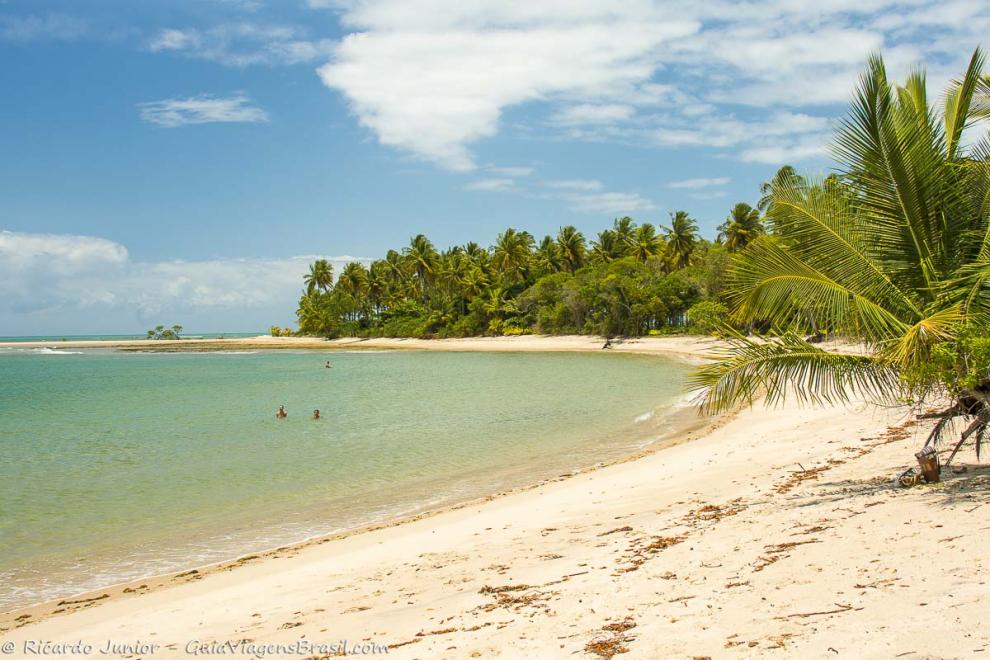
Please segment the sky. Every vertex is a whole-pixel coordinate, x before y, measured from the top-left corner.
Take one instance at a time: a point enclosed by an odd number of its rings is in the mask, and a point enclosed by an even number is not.
[[[542,237],[572,223],[590,239],[619,216],[663,225],[678,208],[691,212],[708,238],[736,201],[757,202],[759,185],[785,163],[818,177],[831,170],[827,144],[869,54],[881,51],[894,78],[923,63],[934,100],[990,31],[990,3],[959,0],[770,0],[761,2],[604,0],[195,0],[132,2],[119,0],[0,0],[0,336],[142,332],[153,325],[181,323],[191,332],[264,331],[272,324],[291,325],[306,266],[317,257],[340,263],[375,258],[424,232],[440,249],[472,240],[488,245],[508,226]]]

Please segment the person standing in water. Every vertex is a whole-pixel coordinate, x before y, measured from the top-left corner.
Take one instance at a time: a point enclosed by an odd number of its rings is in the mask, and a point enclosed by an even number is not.
[[[280,405],[275,415],[277,419],[283,419],[287,417],[287,413],[285,409],[284,405]]]
[[[319,409],[315,409],[313,413],[312,419],[317,420],[321,419],[320,411]]]
[[[325,368],[332,368],[332,365],[330,361],[326,361]]]

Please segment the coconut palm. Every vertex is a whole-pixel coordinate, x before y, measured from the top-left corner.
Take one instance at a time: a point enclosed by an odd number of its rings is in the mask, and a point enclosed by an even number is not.
[[[563,268],[563,261],[561,256],[559,247],[553,237],[548,235],[542,239],[534,255],[533,264],[534,268],[539,275],[546,275],[560,272]]]
[[[882,58],[873,56],[860,80],[848,115],[839,128],[833,146],[840,174],[825,186],[794,177],[775,179],[772,189],[773,223],[781,235],[760,237],[737,258],[728,276],[729,300],[736,322],[763,320],[782,330],[776,338],[758,342],[738,336],[722,360],[703,369],[696,378],[706,389],[702,405],[712,412],[766,393],[771,403],[790,393],[812,402],[843,401],[856,394],[883,401],[946,392],[955,402],[941,413],[928,442],[936,442],[951,418],[965,416],[970,420],[962,439],[985,436],[990,422],[990,272],[990,140],[987,136],[968,149],[961,140],[964,128],[990,112],[990,80],[982,75],[983,55],[977,49],[964,76],[949,86],[940,111],[928,105],[924,72],[913,72],[901,87],[888,81]],[[867,346],[862,354],[833,354],[803,340],[798,333],[809,331],[808,301],[814,301],[813,314],[818,326]]]
[[[324,292],[330,288],[333,282],[333,268],[331,263],[325,259],[319,259],[310,265],[309,273],[304,278],[307,293],[312,293],[318,290]]]
[[[568,271],[572,273],[578,269],[584,264],[586,253],[586,246],[585,239],[582,233],[573,226],[570,225],[560,228],[556,240],[561,258]]]
[[[363,296],[367,293],[369,284],[369,274],[364,265],[359,262],[350,262],[345,265],[338,277],[335,290],[348,294],[355,298],[359,298]]]
[[[769,181],[763,182],[760,186],[760,191],[761,197],[757,204],[757,208],[761,213],[768,214],[772,203],[772,194],[775,184],[779,186],[784,183],[789,179],[795,177],[799,177],[794,167],[790,165],[784,165],[778,169],[773,178]]]
[[[466,244],[463,249],[466,256],[477,266],[484,271],[488,271],[491,255],[487,250],[475,242],[471,241]]]
[[[624,246],[617,238],[615,231],[607,229],[600,232],[596,240],[592,242],[591,257],[592,261],[596,263],[608,263],[624,255]]]
[[[624,217],[615,219],[613,223],[613,228],[618,244],[625,247],[631,243],[636,225],[632,218],[626,216]]]
[[[464,273],[460,279],[460,283],[463,299],[468,300],[478,296],[486,289],[489,283],[487,275],[477,266],[472,264]]]
[[[677,211],[671,214],[671,226],[663,228],[666,240],[669,259],[675,268],[683,268],[690,264],[691,258],[698,241],[698,227],[696,221],[685,211]]]
[[[432,242],[421,233],[411,239],[410,244],[403,252],[405,259],[410,266],[417,279],[421,290],[425,291],[426,287],[432,282],[435,268],[439,259],[439,255]]]
[[[525,279],[529,270],[534,239],[529,233],[524,231],[520,232],[510,227],[498,236],[492,252],[491,265],[507,283],[515,283]]]
[[[662,255],[665,247],[663,238],[657,234],[656,229],[651,223],[645,223],[634,230],[629,241],[628,254],[635,257],[639,261],[645,262],[650,258]]]
[[[718,229],[718,239],[724,242],[726,247],[731,253],[742,249],[757,237],[765,232],[758,210],[753,208],[748,203],[740,202],[734,206],[726,220]]]

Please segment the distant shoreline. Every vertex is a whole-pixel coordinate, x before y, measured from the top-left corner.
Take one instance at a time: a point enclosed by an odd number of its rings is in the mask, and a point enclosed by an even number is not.
[[[583,352],[601,351],[606,338],[598,336],[574,335],[553,336],[545,335],[527,335],[511,337],[478,337],[438,339],[392,338],[342,338],[331,340],[312,337],[271,337],[262,335],[257,337],[169,340],[84,340],[17,342],[0,342],[0,348],[25,349],[48,348],[63,349],[110,349],[130,351],[181,351],[273,349],[314,350],[360,350],[364,349],[505,352],[542,352],[566,351]],[[625,353],[681,355],[697,358],[709,357],[722,343],[708,336],[682,335],[666,337],[639,337],[624,339],[615,339],[609,351]]]

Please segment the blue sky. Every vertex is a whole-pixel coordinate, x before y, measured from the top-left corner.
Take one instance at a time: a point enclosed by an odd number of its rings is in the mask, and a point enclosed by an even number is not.
[[[194,331],[251,330],[290,324],[305,265],[318,255],[336,260],[376,257],[423,231],[440,247],[472,240],[490,243],[508,225],[541,236],[573,223],[590,238],[619,215],[661,224],[675,208],[691,211],[709,237],[735,201],[756,202],[758,185],[786,162],[813,174],[829,170],[825,145],[868,53],[882,49],[895,77],[921,61],[927,65],[933,96],[958,71],[990,26],[990,9],[981,2],[903,0],[727,2],[592,2],[588,0],[206,0],[167,2],[0,0],[0,335],[136,332],[160,322],[180,322]]]

